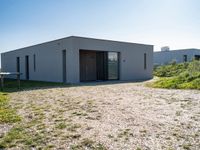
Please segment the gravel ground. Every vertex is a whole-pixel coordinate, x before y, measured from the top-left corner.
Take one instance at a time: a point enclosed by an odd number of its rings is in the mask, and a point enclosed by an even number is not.
[[[139,83],[116,83],[110,82],[113,84],[92,83],[74,87],[37,89],[13,93],[10,94],[12,105],[17,108],[18,112],[23,118],[23,124],[27,126],[27,130],[35,137],[37,132],[41,138],[41,142],[36,146],[40,148],[48,147],[50,149],[98,149],[121,150],[155,150],[164,149],[168,150],[179,149],[185,149],[200,150],[200,91],[192,90],[177,90],[155,89],[143,86],[145,82]]]

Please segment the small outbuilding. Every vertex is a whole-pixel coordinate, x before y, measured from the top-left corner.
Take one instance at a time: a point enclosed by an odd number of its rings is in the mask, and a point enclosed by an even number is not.
[[[170,50],[164,51],[154,52],[154,65],[164,65],[174,62],[178,63],[189,62],[193,60],[193,59],[198,60],[200,60],[200,49],[182,49],[178,50]]]
[[[2,71],[18,72],[22,73],[21,78],[25,80],[46,81],[54,82],[75,83],[93,81],[118,80],[146,80],[152,78],[153,66],[153,45],[149,45],[115,41],[98,39],[71,36],[66,38],[56,40],[40,44],[19,49],[7,52],[1,54]]]

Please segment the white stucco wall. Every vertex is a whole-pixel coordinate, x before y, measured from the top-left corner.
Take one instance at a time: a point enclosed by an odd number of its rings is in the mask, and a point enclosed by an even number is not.
[[[180,63],[184,62],[184,55],[187,55],[187,59],[188,61],[192,61],[193,60],[195,55],[200,55],[200,50],[196,49],[186,49],[182,50],[174,50],[166,51],[154,52],[154,65],[161,65],[168,64],[173,61],[177,61],[175,62]]]
[[[79,64],[79,51],[80,49],[100,51],[111,51],[120,52],[120,80],[143,80],[152,78],[153,62],[153,46],[151,45],[136,44],[132,43],[121,42],[102,40],[88,38],[74,37],[69,37],[62,39],[53,41],[37,45],[8,52],[1,54],[2,60],[2,67],[3,71],[16,71],[16,57],[20,57],[20,70],[23,74],[21,78],[25,80],[25,56],[29,54],[29,60],[30,80],[47,81],[58,82],[62,82],[63,78],[62,67],[62,50],[66,50],[66,73],[67,82],[72,83],[76,83],[80,81]],[[144,53],[148,54],[147,55],[147,69],[144,69]],[[36,70],[34,73],[33,62],[33,57],[34,53],[36,56]]]

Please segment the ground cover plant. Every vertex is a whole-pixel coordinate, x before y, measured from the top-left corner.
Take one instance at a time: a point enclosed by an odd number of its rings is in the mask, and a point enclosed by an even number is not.
[[[4,84],[4,86],[3,91],[6,92],[14,92],[24,90],[32,89],[37,88],[37,89],[40,88],[56,87],[61,86],[61,87],[66,86],[64,87],[69,86],[70,86],[69,84],[57,83],[51,82],[35,81],[31,81],[21,80],[20,83],[20,89],[18,89],[18,81],[11,79],[5,79]]]
[[[7,93],[0,92],[0,123],[13,123],[17,122],[21,120],[21,118],[17,115],[15,110],[9,106],[9,99],[7,95]]]
[[[153,87],[160,88],[164,88],[183,89],[200,89],[200,61],[194,61],[190,62],[178,64],[175,63],[163,66],[159,66],[154,68],[154,75],[158,77],[160,78],[156,81],[150,84],[149,85]]]
[[[12,112],[4,121],[0,122],[0,149],[7,149],[11,150],[22,149],[41,149],[48,150],[52,149],[83,150],[108,150],[112,149],[119,150],[124,149],[129,150],[140,150],[155,149],[159,150],[180,149],[189,149],[193,150],[200,149],[200,109],[200,92],[196,90],[170,90],[146,87],[146,82],[128,83],[122,83],[115,81],[111,82],[93,83],[86,83],[79,85],[64,85],[53,83],[46,83],[23,81],[21,90],[10,87],[1,93],[1,108],[5,108]],[[10,85],[15,85],[17,81],[11,81]]]

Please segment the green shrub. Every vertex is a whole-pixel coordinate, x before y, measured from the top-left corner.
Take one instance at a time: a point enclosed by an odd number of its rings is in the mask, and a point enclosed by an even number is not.
[[[181,64],[172,64],[164,66],[159,66],[155,68],[154,69],[154,75],[160,77],[170,77],[178,75],[184,71],[186,71],[188,67],[188,63],[185,63]]]
[[[200,72],[200,61],[198,61],[194,60],[193,62],[189,64],[188,69],[189,72],[193,73]]]
[[[164,66],[159,66],[155,68],[154,69],[154,75],[162,78],[152,84],[150,85],[153,87],[160,88],[164,88],[183,89],[200,89],[200,61],[195,61],[188,63],[176,64],[172,64]]]

